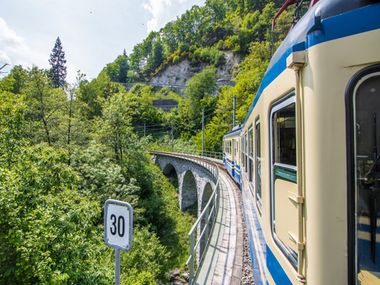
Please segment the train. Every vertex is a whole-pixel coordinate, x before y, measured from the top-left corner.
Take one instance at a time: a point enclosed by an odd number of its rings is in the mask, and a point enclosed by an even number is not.
[[[244,122],[223,136],[223,165],[241,189],[244,216],[246,224],[255,285],[266,284],[302,284],[325,285],[353,284],[357,285],[380,284],[380,50],[380,2],[365,0],[315,0],[310,2],[307,12],[294,24],[284,40],[273,55]],[[287,0],[280,12],[290,5],[301,1]]]

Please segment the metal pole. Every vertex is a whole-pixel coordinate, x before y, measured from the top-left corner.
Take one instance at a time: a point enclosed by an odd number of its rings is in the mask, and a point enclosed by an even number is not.
[[[204,154],[204,107],[202,110],[202,157]]]
[[[194,253],[195,255],[194,246],[194,233],[191,233],[190,240],[190,251],[191,259],[189,265],[189,284],[192,284],[194,277],[194,263],[195,259]]]
[[[236,95],[233,95],[233,127],[235,127],[236,123]]]
[[[120,285],[120,250],[116,248],[115,249],[115,285]]]
[[[173,124],[171,124],[171,150],[173,153],[174,149],[174,137],[173,128]]]

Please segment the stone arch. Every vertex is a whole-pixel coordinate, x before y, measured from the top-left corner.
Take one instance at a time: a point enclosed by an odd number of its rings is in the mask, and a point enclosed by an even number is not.
[[[181,209],[184,211],[188,211],[196,216],[197,216],[198,210],[198,200],[197,185],[195,177],[191,170],[187,170],[184,175],[183,177],[181,191]]]
[[[176,168],[170,163],[168,163],[163,169],[163,173],[169,180],[174,187],[178,190],[179,185],[178,174]]]
[[[213,190],[211,184],[208,182],[207,182],[202,193],[201,206],[201,212],[202,212],[209,200],[213,192]]]

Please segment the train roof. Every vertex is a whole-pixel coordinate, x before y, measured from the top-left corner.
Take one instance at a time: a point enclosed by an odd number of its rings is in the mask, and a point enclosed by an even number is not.
[[[290,31],[282,43],[272,57],[270,63],[255,97],[253,102],[245,119],[246,122],[264,89],[286,69],[286,59],[292,52],[301,51],[320,43],[380,28],[380,22],[379,18],[380,12],[380,4],[370,5],[380,0],[321,0],[311,8],[298,22]]]
[[[237,136],[239,135],[243,127],[244,126],[240,124],[240,125],[235,126],[231,131],[224,135],[223,139]]]

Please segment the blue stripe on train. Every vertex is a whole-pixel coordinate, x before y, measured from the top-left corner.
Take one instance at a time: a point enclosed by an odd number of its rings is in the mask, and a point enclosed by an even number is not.
[[[270,272],[272,277],[274,280],[276,284],[286,285],[290,285],[292,284],[290,280],[283,269],[278,261],[272,252],[269,246],[267,244],[266,248],[267,250],[266,259],[267,267]]]

